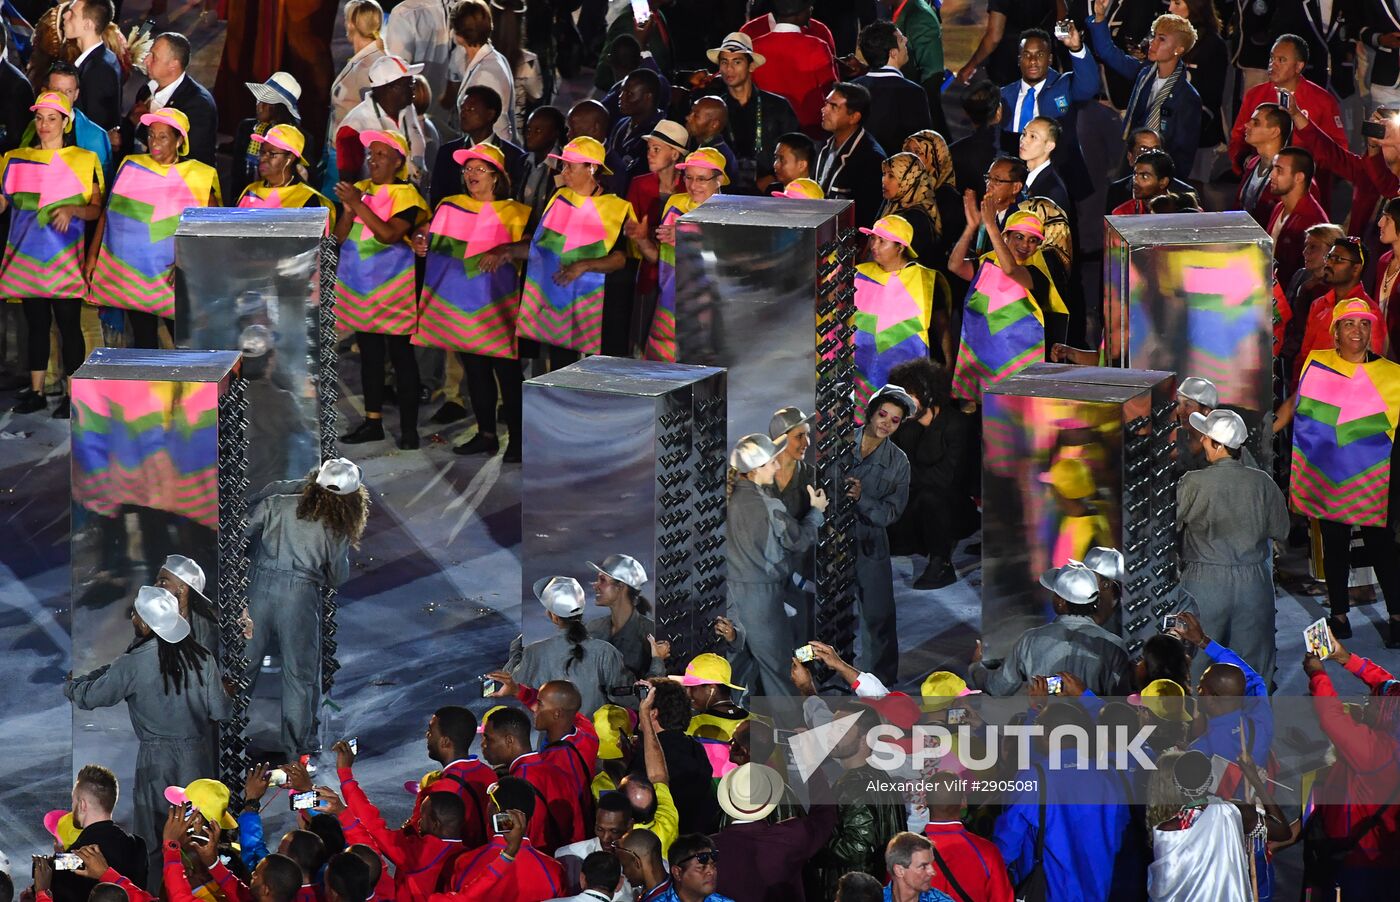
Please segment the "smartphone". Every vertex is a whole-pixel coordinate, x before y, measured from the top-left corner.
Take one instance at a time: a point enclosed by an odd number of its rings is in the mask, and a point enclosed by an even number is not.
[[[1277,92],[1279,97],[1278,104],[1285,110],[1291,112],[1291,96],[1290,92],[1280,90]]]
[[[1061,677],[1052,675],[1045,677],[1047,684],[1047,692],[1051,695],[1058,695],[1062,693],[1063,687],[1063,681]]]
[[[812,662],[815,657],[814,650],[810,644],[807,644],[797,649],[796,648],[794,655],[798,661],[805,663]]]
[[[796,731],[792,730],[774,729],[773,733],[774,739],[774,744],[780,746],[790,746],[791,738]]]
[[[495,834],[504,834],[509,833],[513,826],[513,820],[508,813],[498,812],[492,816],[492,829]]]
[[[482,697],[487,698],[492,697],[498,691],[500,687],[495,681],[487,679],[482,679]]]
[[[1384,139],[1386,136],[1386,123],[1380,122],[1367,121],[1362,123],[1362,133],[1364,138]]]
[[[960,708],[949,708],[947,712],[947,724],[951,726],[956,725],[960,725],[966,722],[967,714],[967,709],[958,707]]]
[[[353,756],[358,754],[358,743],[357,738],[352,737],[346,741]]]
[[[631,0],[631,4],[635,22],[637,26],[645,25],[652,15],[649,0]]]
[[[1183,625],[1179,617],[1174,614],[1168,614],[1163,617],[1162,626],[1162,632],[1168,632]]]
[[[83,867],[83,861],[76,853],[68,852],[55,854],[53,857],[53,867],[54,871],[74,871]]]
[[[1070,36],[1070,20],[1061,20],[1054,25],[1054,36],[1061,41],[1066,41]]]
[[[291,810],[297,811],[315,809],[318,799],[317,793],[313,790],[308,791],[291,793],[289,797]]]
[[[636,690],[639,698],[644,699],[648,697],[653,688],[651,684],[646,682],[641,682],[636,685]]]

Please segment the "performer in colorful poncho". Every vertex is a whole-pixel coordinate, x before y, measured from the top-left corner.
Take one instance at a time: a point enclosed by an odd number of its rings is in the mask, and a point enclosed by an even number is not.
[[[1018,211],[1007,218],[1004,231],[997,226],[995,206],[984,198],[980,210],[970,191],[963,197],[968,224],[949,256],[948,272],[973,283],[967,298],[954,382],[954,396],[968,400],[980,400],[981,386],[998,381],[1038,360],[1048,359],[1046,351],[1064,341],[1069,313],[1052,279],[1040,246],[1045,242],[1042,220],[1030,212]],[[975,266],[966,256],[981,224],[994,250],[982,255]]]
[[[454,454],[495,454],[500,447],[497,432],[497,382],[509,435],[505,462],[519,462],[521,453],[521,398],[522,376],[516,333],[520,286],[518,266],[510,260],[506,246],[522,240],[531,211],[527,205],[509,199],[511,190],[503,151],[489,142],[455,151],[452,159],[461,166],[465,192],[445,197],[438,205],[430,225],[414,234],[414,250],[426,259],[419,318],[412,344],[462,352],[468,394],[478,424],[475,437],[454,449]]]
[[[1331,614],[1329,626],[1338,638],[1350,637],[1348,582],[1351,526],[1358,526],[1390,611],[1389,647],[1400,647],[1400,552],[1389,528],[1391,465],[1396,426],[1400,418],[1400,366],[1370,351],[1376,316],[1365,299],[1350,299],[1335,305],[1332,320],[1335,350],[1313,351],[1305,362],[1297,393],[1282,404],[1275,421],[1275,432],[1293,422],[1294,443],[1290,499],[1294,511],[1316,518],[1321,532]]]
[[[174,296],[173,277],[175,258],[174,233],[186,208],[220,205],[218,175],[212,167],[187,157],[189,122],[185,114],[171,106],[141,117],[141,124],[149,127],[148,154],[127,157],[118,168],[105,211],[99,220],[85,269],[90,286],[89,301],[94,304],[126,310],[137,348],[157,348],[158,317],[164,319],[173,339]]]
[[[905,361],[929,356],[931,325],[945,360],[950,360],[953,349],[949,324],[950,292],[944,276],[913,261],[918,257],[912,246],[914,228],[900,215],[889,215],[877,221],[872,229],[860,228],[862,233],[870,236],[871,261],[858,265],[855,278],[855,370],[856,411],[864,411],[875,388],[887,383],[890,369]]]
[[[686,193],[670,195],[663,209],[660,223],[652,234],[645,219],[629,221],[624,228],[646,261],[658,264],[657,301],[644,352],[646,359],[676,362],[675,319],[675,221],[719,192],[720,188],[730,182],[725,170],[725,158],[715,148],[702,148],[691,153],[674,168],[681,170]]]
[[[399,132],[370,130],[359,134],[367,152],[370,177],[354,184],[339,182],[334,191],[346,209],[336,226],[335,235],[341,243],[336,291],[337,317],[343,327],[353,330],[360,353],[360,371],[366,419],[355,429],[339,438],[345,444],[355,444],[384,439],[382,416],[386,356],[393,358],[400,415],[400,449],[418,449],[417,416],[420,372],[409,340],[417,325],[414,254],[408,235],[427,220],[428,203],[407,180],[408,141]]]
[[[73,111],[67,96],[53,91],[40,93],[33,106],[38,146],[10,151],[0,163],[0,213],[13,207],[3,261],[0,265],[0,297],[22,298],[27,328],[27,348],[31,387],[19,393],[14,413],[32,413],[46,408],[42,382],[50,360],[50,322],[58,322],[64,376],[71,376],[85,359],[86,350],[80,324],[82,299],[88,293],[83,273],[85,223],[100,216],[104,185],[100,162],[95,154],[72,145]],[[56,419],[69,417],[70,403],[65,382],[63,397],[52,414]]]
[[[552,369],[577,361],[580,352],[594,354],[600,352],[604,276],[625,266],[626,256],[618,244],[624,224],[636,218],[631,206],[625,199],[604,192],[596,176],[613,174],[604,164],[604,146],[596,139],[584,136],[570,141],[560,154],[550,154],[549,158],[561,161],[560,178],[564,186],[552,197],[528,246],[528,260],[517,331],[520,336],[545,344]]]
[[[265,135],[254,134],[250,140],[259,145],[258,170],[259,179],[249,184],[237,201],[237,206],[243,208],[299,208],[320,206],[330,210],[330,228],[335,228],[335,204],[304,181],[299,171],[299,165],[305,165],[304,152],[305,137],[296,126],[283,124],[272,127]]]

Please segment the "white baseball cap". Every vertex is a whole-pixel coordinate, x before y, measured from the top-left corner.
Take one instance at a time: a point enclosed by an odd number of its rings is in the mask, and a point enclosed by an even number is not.
[[[811,422],[815,415],[804,414],[797,406],[789,406],[777,410],[770,419],[769,432],[770,437],[776,439],[794,429]]]
[[[168,572],[183,582],[196,594],[205,599],[204,592],[206,585],[206,576],[200,565],[192,559],[179,554],[170,554],[163,564],[161,569]]]
[[[534,583],[533,590],[536,597],[548,612],[565,619],[576,617],[583,611],[586,601],[582,585],[574,577],[545,577]]]
[[[396,82],[401,79],[416,76],[422,72],[425,64],[410,64],[400,57],[393,55],[385,55],[377,59],[371,66],[369,70],[369,84],[370,88],[381,87]]]
[[[1064,566],[1046,571],[1040,578],[1041,585],[1049,589],[1071,605],[1084,606],[1096,604],[1098,600],[1098,578],[1096,572],[1090,569],[1082,562],[1071,559]]]
[[[179,604],[174,595],[164,589],[150,586],[142,586],[138,591],[135,603],[135,608],[140,617],[161,640],[170,643],[178,643],[190,635],[190,624],[179,614]]]
[[[319,486],[335,494],[347,495],[357,492],[362,484],[362,473],[358,465],[345,458],[336,458],[325,461],[318,470],[316,481]]]
[[[768,463],[781,452],[786,443],[786,435],[775,440],[760,432],[743,436],[736,444],[729,458],[729,465],[741,473],[748,473]]]
[[[1180,384],[1177,390],[1178,399],[1183,398],[1191,400],[1205,407],[1213,409],[1219,405],[1219,396],[1217,388],[1210,380],[1200,377],[1191,376],[1184,379]]]
[[[1189,418],[1190,425],[1197,431],[1232,450],[1239,448],[1248,436],[1248,430],[1242,418],[1235,411],[1225,410],[1216,410],[1204,417],[1198,412],[1193,412]]]
[[[604,574],[639,591],[648,580],[644,567],[633,557],[623,554],[613,554],[604,558],[601,565],[588,561],[588,565],[599,573]]]
[[[1125,571],[1125,562],[1122,553],[1116,549],[1099,546],[1090,549],[1085,553],[1083,565],[1100,576],[1116,582],[1121,582]]]

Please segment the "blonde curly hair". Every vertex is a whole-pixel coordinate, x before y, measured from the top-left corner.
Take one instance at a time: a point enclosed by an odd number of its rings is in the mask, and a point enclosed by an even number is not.
[[[1168,13],[1158,16],[1153,23],[1152,30],[1155,35],[1159,29],[1165,34],[1177,36],[1182,44],[1183,52],[1190,52],[1196,44],[1198,37],[1197,31],[1190,21],[1183,17]]]

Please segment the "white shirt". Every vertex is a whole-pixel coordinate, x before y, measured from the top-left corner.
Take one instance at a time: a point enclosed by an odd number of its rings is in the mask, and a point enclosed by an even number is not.
[[[403,0],[390,12],[383,31],[383,38],[389,53],[399,56],[411,63],[425,65],[422,74],[427,80],[433,94],[429,109],[445,139],[450,140],[460,135],[459,121],[456,111],[445,108],[440,101],[442,86],[450,80],[450,64],[454,48],[448,17],[454,0]]]
[[[148,81],[147,86],[151,93],[148,103],[149,111],[154,112],[161,110],[169,103],[170,98],[181,83],[185,80],[186,74],[182,73],[177,79],[162,89],[157,90],[157,82],[153,79]]]
[[[73,64],[75,68],[80,68],[86,58],[103,45],[103,43],[99,38],[92,46],[81,52],[79,56],[74,60]]]
[[[583,861],[588,855],[602,850],[601,842],[596,836],[590,839],[566,845],[557,849],[554,856],[565,868],[568,886],[577,886]],[[612,902],[632,902],[639,894],[624,880],[618,893],[611,897]],[[589,890],[576,896],[563,898],[575,900],[579,902],[606,902],[607,897],[600,894],[589,896]],[[663,867],[669,874],[669,867],[663,859]]]
[[[467,88],[480,85],[493,89],[501,98],[502,110],[493,127],[493,132],[498,136],[513,143],[519,144],[516,131],[516,112],[517,102],[513,76],[507,59],[488,42],[465,65],[456,102],[459,110],[465,99]]]
[[[1034,102],[1035,112],[1030,118],[1042,115],[1040,106],[1048,80],[1043,80],[1033,85],[1021,79],[1015,107],[1011,112],[1016,117],[1015,130],[1018,133],[1024,129],[1026,122],[1021,121],[1021,109],[1028,91],[1034,89],[1036,93]],[[1070,53],[1073,57],[1083,59],[1087,52],[1083,46],[1079,51]]]
[[[1030,194],[1030,189],[1039,174],[1050,166],[1050,160],[1047,158],[1044,162],[1029,170],[1025,183],[1025,189],[1028,195]]]
[[[333,141],[334,134],[340,123],[349,112],[363,100],[363,96],[369,89],[369,69],[377,59],[386,55],[376,42],[371,42],[351,57],[332,84],[331,93],[332,108],[328,133]]]
[[[396,130],[405,135],[409,143],[409,180],[420,186],[427,183],[426,137],[416,110],[410,105],[401,113],[397,122],[389,118],[371,96],[366,96],[364,100],[350,111],[340,123],[340,128],[348,128],[358,132],[373,130]]]
[[[787,23],[776,23],[773,18],[770,12],[770,33],[802,33],[802,28],[798,25]]]

